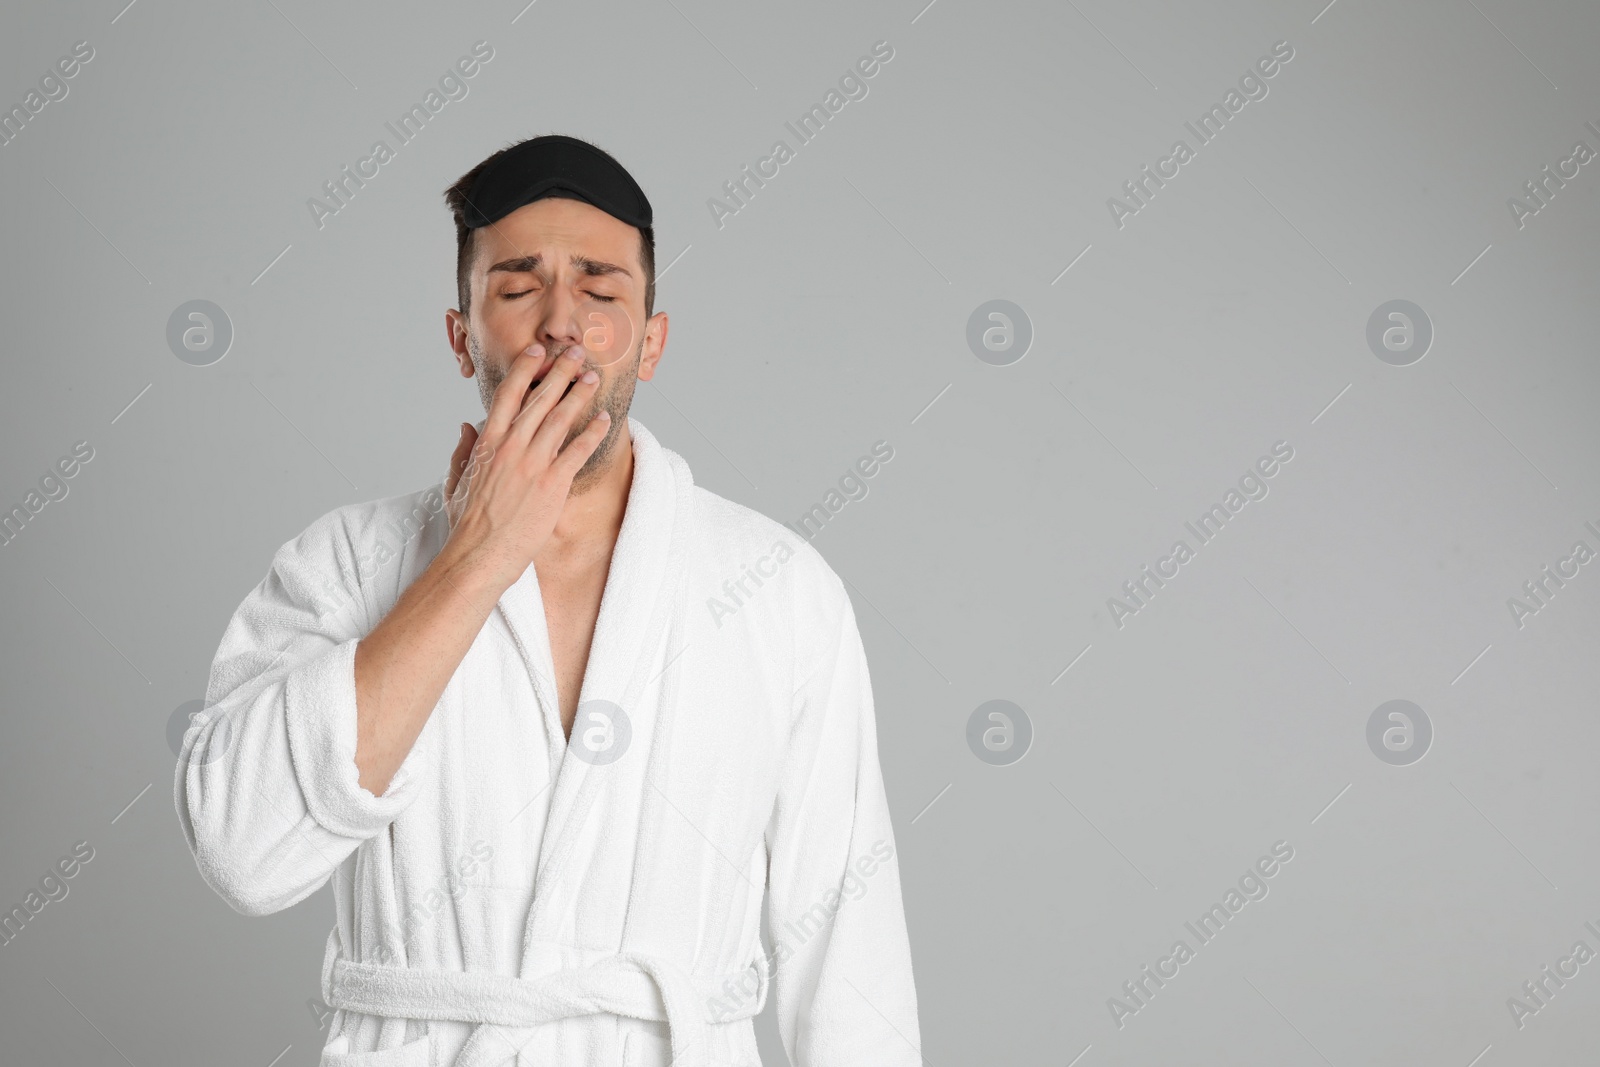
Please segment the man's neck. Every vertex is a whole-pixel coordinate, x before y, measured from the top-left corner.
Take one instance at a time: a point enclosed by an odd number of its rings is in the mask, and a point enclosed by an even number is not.
[[[633,443],[625,420],[618,431],[610,462],[581,484],[576,479],[550,537],[535,559],[536,568],[551,573],[560,569],[579,567],[609,558],[617,540],[626,510],[634,468]]]

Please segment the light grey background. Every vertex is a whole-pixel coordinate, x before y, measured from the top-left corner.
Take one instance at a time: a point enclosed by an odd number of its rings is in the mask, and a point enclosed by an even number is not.
[[[1590,564],[1519,630],[1506,601],[1600,523],[1595,400],[1600,161],[1590,164],[1519,230],[1506,202],[1600,123],[1600,12],[1590,3],[1495,0],[1000,4],[956,0],[756,6],[697,1],[383,4],[112,2],[6,7],[0,25],[7,109],[79,39],[96,55],[0,155],[7,385],[0,395],[0,510],[9,509],[80,439],[96,456],[0,555],[5,732],[0,749],[0,907],[10,909],[81,839],[96,855],[0,956],[0,1060],[36,1064],[312,1065],[324,1038],[310,1009],[333,908],[326,892],[267,919],[237,916],[200,881],[172,811],[168,717],[201,692],[224,623],[282,544],[331,507],[419,488],[441,477],[460,423],[481,413],[443,342],[455,250],[442,189],[508,140],[551,131],[592,138],[629,166],[654,202],[669,348],[633,410],[713,491],[793,522],[882,438],[895,455],[813,542],[850,585],[871,663],[929,1064],[1588,1064],[1600,1032],[1600,962],[1590,962],[1519,1029],[1506,1002],[1600,923],[1596,758],[1600,566]],[[1120,630],[1106,603],[1280,439],[1295,458]],[[1106,204],[1281,39],[1296,53],[1254,101],[1119,230]],[[320,231],[305,205],[481,39],[495,58]],[[879,39],[895,57],[737,216],[715,225],[706,200],[759,157]],[[1121,1029],[1106,1005],[1280,839],[1294,860]],[[168,314],[192,298],[215,301],[236,330],[230,353],[210,368],[182,364],[164,342]],[[1436,329],[1425,359],[1395,368],[1366,347],[1367,316],[1392,298],[1417,302]],[[1424,708],[1436,734],[1421,762],[1391,767],[1366,747],[1368,715],[1397,697]],[[1024,707],[1035,732],[1025,760],[993,767],[967,749],[968,715],[994,698]],[[1025,308],[1035,335],[1025,359],[993,367],[967,348],[968,315],[992,298]]]

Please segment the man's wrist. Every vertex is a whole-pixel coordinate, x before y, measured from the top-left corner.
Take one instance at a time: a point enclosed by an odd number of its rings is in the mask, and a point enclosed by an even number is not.
[[[504,592],[516,581],[520,574],[511,574],[509,568],[480,549],[465,548],[452,540],[448,542],[427,568],[443,583],[463,596],[487,615]]]

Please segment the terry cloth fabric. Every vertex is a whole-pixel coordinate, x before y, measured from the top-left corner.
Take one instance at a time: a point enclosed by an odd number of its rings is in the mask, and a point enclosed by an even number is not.
[[[207,710],[187,733],[175,773],[175,806],[202,878],[238,912],[260,916],[286,909],[331,882],[336,919],[325,949],[323,995],[333,1010],[320,1067],[666,1067],[755,1067],[760,1062],[751,1019],[766,997],[765,963],[784,1047],[797,1067],[920,1067],[917,1007],[891,821],[877,754],[873,696],[857,623],[844,585],[811,546],[779,523],[694,485],[687,464],[631,417],[635,472],[604,590],[579,702],[625,709],[632,740],[612,763],[590,763],[564,735],[538,572],[530,565],[490,614],[384,795],[374,796],[357,782],[354,649],[440,549],[449,533],[440,488],[333,510],[279,549],[265,579],[247,595],[223,633],[206,692]],[[760,939],[763,911],[774,940],[770,963]]]

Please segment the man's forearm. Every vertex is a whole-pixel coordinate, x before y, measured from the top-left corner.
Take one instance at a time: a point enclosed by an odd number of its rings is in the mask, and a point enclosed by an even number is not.
[[[360,785],[377,797],[384,792],[416,740],[449,681],[509,582],[491,568],[447,547],[405,591],[384,619],[357,644],[354,661],[357,714],[357,763]]]

